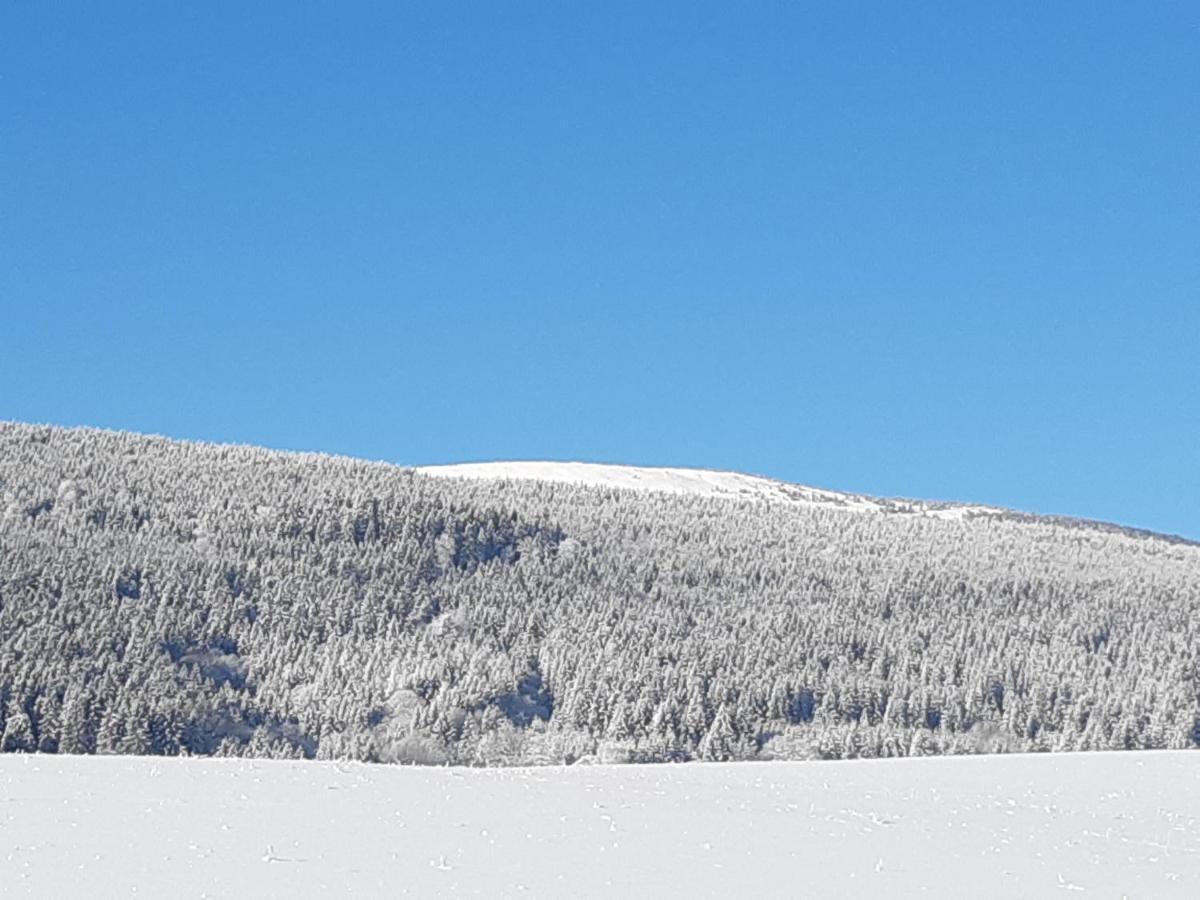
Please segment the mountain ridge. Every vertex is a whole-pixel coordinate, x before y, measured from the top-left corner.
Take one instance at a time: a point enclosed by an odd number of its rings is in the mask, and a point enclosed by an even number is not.
[[[997,516],[1160,539],[1173,543],[1200,546],[1200,541],[1182,535],[1086,517],[1052,513],[1035,513],[1014,508],[960,501],[878,496],[840,491],[743,472],[698,467],[651,466],[571,460],[503,460],[499,459],[411,466],[416,473],[436,477],[476,479],[506,479],[560,482],[631,490],[658,491],[787,503],[810,503],[863,511],[926,515],[947,520],[971,516]],[[686,481],[695,478],[694,490],[689,490]],[[669,477],[655,480],[660,473]],[[669,480],[672,475],[677,479],[673,485]]]
[[[635,464],[570,460],[520,460],[504,459],[414,464],[315,450],[270,447],[244,442],[229,442],[180,438],[163,434],[85,425],[63,425],[0,419],[0,428],[40,429],[125,437],[166,442],[172,445],[249,450],[317,460],[340,461],[363,465],[388,467],[436,478],[533,480],[619,489],[694,494],[733,500],[766,500],[770,502],[803,503],[863,511],[899,513],[945,519],[986,516],[1164,540],[1169,543],[1200,547],[1200,538],[1112,521],[1058,513],[1043,513],[968,501],[861,494],[787,481],[763,475],[702,467],[644,466]],[[718,483],[709,485],[710,490],[691,490],[659,484],[636,484],[636,474],[673,473],[688,476],[717,476]],[[628,478],[605,479],[604,473],[630,473]],[[735,485],[722,489],[719,481],[731,480]],[[584,476],[589,469],[597,474],[592,480]],[[579,472],[573,476],[564,469],[575,469]]]

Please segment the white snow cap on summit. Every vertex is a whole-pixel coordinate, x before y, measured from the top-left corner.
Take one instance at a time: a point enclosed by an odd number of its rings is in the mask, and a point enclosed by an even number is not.
[[[796,487],[760,477],[730,472],[685,468],[645,467],[577,462],[543,461],[497,461],[420,467],[415,471],[433,476],[481,479],[515,479],[551,481],[629,489],[709,496],[743,496],[767,499],[788,499],[787,490]]]
[[[918,512],[943,518],[961,518],[966,512],[983,513],[1000,511],[988,507],[972,506],[945,506],[906,502],[906,508],[899,508],[896,503],[853,494],[788,483],[762,477],[732,472],[690,468],[646,467],[594,463],[551,461],[494,461],[416,467],[415,471],[424,475],[455,478],[536,480],[635,490],[784,503],[829,506],[858,511],[898,511]]]

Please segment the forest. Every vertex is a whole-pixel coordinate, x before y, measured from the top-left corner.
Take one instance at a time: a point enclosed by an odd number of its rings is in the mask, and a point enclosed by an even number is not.
[[[703,760],[828,759],[969,753],[1195,747],[1200,743],[1200,546],[1184,540],[1093,523],[994,511],[932,517],[901,503],[872,509],[673,494],[525,480],[435,478],[390,464],[92,430],[0,423],[0,752],[209,755],[485,766]]]

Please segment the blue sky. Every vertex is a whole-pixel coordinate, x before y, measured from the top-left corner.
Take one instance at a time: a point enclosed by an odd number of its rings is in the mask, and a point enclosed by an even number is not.
[[[420,463],[501,458],[563,458],[727,468],[864,493],[967,500],[1106,519],[1200,538],[1200,18],[1194,3],[1152,4],[590,4],[197,4],[19,4],[8,7],[0,35],[0,418],[109,427]]]

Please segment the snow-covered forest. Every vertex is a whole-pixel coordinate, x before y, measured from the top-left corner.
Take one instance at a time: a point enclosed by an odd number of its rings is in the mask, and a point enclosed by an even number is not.
[[[899,502],[841,502],[834,493],[795,494],[808,502],[519,479],[434,477],[390,464],[12,423],[0,425],[0,750],[11,752],[194,754],[494,765],[568,762],[838,758],[1014,751],[1193,747],[1200,742],[1200,545],[1093,523]]]

